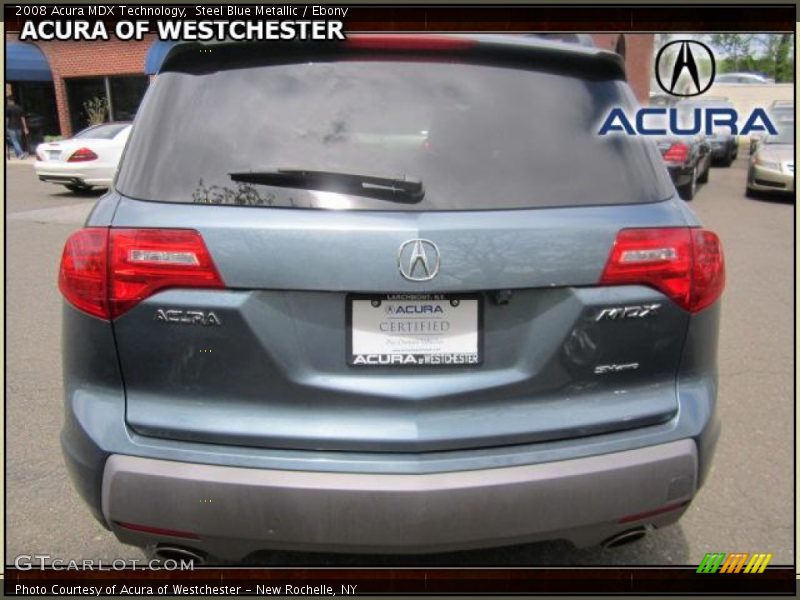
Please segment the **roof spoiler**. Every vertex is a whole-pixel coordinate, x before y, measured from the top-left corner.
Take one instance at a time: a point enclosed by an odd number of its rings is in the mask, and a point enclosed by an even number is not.
[[[184,42],[175,44],[164,58],[159,72],[174,70],[201,73],[232,68],[247,57],[249,63],[275,64],[288,63],[316,58],[322,60],[353,53],[364,54],[424,55],[429,56],[445,53],[467,62],[489,62],[510,63],[519,68],[541,69],[556,72],[572,72],[591,79],[625,79],[624,59],[616,53],[596,48],[590,39],[577,42],[541,35],[522,35],[506,34],[484,35],[442,34],[351,34],[342,42],[288,41],[255,41],[243,42],[230,40],[202,42]],[[200,52],[213,47],[214,52]]]

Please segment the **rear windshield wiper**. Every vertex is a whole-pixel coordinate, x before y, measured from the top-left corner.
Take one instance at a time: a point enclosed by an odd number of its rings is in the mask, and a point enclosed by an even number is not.
[[[385,177],[350,173],[295,169],[271,169],[255,171],[229,173],[231,180],[236,182],[260,184],[283,187],[343,193],[403,203],[419,203],[425,195],[422,181],[407,177]]]

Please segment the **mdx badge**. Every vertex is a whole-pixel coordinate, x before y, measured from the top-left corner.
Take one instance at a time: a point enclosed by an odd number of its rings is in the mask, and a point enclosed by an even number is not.
[[[221,321],[214,312],[210,311],[171,309],[157,309],[154,320],[160,322],[184,324],[191,325],[218,326],[222,325]]]
[[[602,309],[595,318],[595,321],[613,320],[636,319],[655,316],[661,304],[656,303],[654,304],[637,305],[629,306],[613,307]]]

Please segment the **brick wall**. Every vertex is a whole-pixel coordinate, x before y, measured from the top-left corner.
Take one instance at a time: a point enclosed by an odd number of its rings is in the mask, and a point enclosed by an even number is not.
[[[140,41],[122,41],[118,40],[100,41],[40,41],[34,42],[42,51],[47,59],[53,75],[59,123],[62,135],[71,136],[73,132],[69,115],[69,107],[64,78],[76,77],[90,77],[120,75],[140,75],[144,73],[145,58],[148,50],[155,39],[154,35]],[[7,39],[16,41],[17,35],[8,33]]]
[[[635,34],[604,33],[600,34],[592,34],[592,38],[598,47],[616,52],[619,44],[624,44],[625,64],[628,81],[640,103],[646,104],[650,90],[650,82],[653,74],[654,46],[654,34]],[[621,37],[624,41],[620,43]]]

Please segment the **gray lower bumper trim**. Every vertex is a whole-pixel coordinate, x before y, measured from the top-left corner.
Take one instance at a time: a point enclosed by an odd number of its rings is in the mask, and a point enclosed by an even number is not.
[[[622,517],[690,499],[695,494],[697,474],[697,452],[693,440],[682,440],[662,445],[611,454],[543,464],[473,471],[416,475],[391,475],[264,470],[185,463],[117,455],[110,457],[105,466],[102,499],[104,517],[123,541],[142,544],[175,539],[121,530],[119,522],[195,533],[200,539],[191,545],[213,552],[215,544],[221,547],[241,546],[232,555],[248,549],[286,548],[328,550],[404,552],[494,545],[518,540],[558,538],[560,532],[617,521]]]

